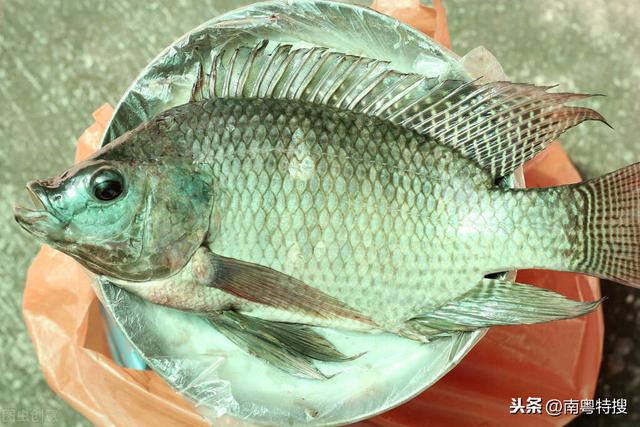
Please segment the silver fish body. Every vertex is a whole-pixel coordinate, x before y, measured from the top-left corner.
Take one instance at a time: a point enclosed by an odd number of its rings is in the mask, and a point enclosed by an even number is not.
[[[277,100],[219,99],[184,105],[156,124],[163,130],[153,130],[154,122],[133,143],[145,148],[159,142],[143,136],[161,132],[173,144],[191,154],[197,166],[212,176],[216,199],[207,244],[217,254],[262,265],[294,277],[338,299],[388,331],[403,332],[407,321],[469,291],[487,274],[519,267],[557,268],[572,263],[563,254],[575,245],[578,207],[570,192],[555,190],[526,192],[495,187],[492,177],[470,160],[422,135],[367,116],[301,103]],[[203,295],[181,294],[171,281],[155,287],[129,285],[129,289],[162,303],[174,299],[179,308],[196,311],[217,311],[227,304],[264,319],[340,327],[358,327],[349,319],[308,318],[301,312],[281,310],[242,299],[217,298],[220,291],[212,287]]]

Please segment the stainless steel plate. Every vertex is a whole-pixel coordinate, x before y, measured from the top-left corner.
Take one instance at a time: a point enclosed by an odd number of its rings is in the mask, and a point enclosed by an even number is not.
[[[177,390],[195,402],[199,412],[212,422],[219,423],[224,419],[233,425],[255,423],[282,425],[290,424],[331,425],[349,423],[381,413],[410,399],[434,383],[459,362],[483,335],[484,331],[464,334],[455,339],[442,339],[424,345],[391,335],[371,335],[323,330],[324,334],[347,354],[367,353],[353,362],[320,366],[327,373],[342,372],[333,378],[323,381],[306,380],[288,375],[239,350],[197,316],[151,304],[104,281],[97,288],[108,311],[149,365]],[[297,45],[320,45],[353,54],[389,60],[396,69],[452,79],[469,79],[460,62],[451,54],[420,33],[393,19],[367,9],[347,4],[321,1],[305,2],[268,2],[233,11],[207,22],[179,39],[149,64],[122,97],[104,139],[103,145],[162,111],[187,102],[200,63],[210,67],[212,53],[224,46],[253,45],[262,39],[276,40]]]

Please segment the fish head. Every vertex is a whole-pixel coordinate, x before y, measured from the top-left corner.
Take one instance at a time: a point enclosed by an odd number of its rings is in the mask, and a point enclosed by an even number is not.
[[[169,276],[181,270],[205,238],[209,227],[210,198],[207,184],[186,167],[168,162],[143,162],[132,160],[115,160],[103,155],[97,155],[74,166],[58,177],[28,182],[27,189],[34,203],[34,208],[14,207],[15,219],[23,229],[50,246],[71,256],[93,272],[107,277],[131,281],[143,281]]]

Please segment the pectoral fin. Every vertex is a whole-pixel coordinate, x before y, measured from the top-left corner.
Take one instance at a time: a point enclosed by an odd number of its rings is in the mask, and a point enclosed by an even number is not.
[[[338,362],[355,359],[357,355],[352,357],[344,355],[329,341],[311,328],[305,325],[267,321],[262,319],[244,315],[233,311],[226,311],[207,317],[213,326],[230,340],[249,353],[264,360],[274,366],[284,371],[297,376],[314,379],[324,379],[331,378],[321,372],[314,364],[314,360],[329,362]]]
[[[577,317],[587,314],[596,309],[602,301],[583,302],[571,300],[555,292],[529,285],[490,279],[483,279],[478,285],[464,295],[441,306],[436,307],[411,319],[408,326],[414,332],[418,331],[425,336],[436,336],[449,335],[458,331],[470,331],[491,326],[506,325],[532,324]]]
[[[264,266],[235,259],[212,254],[212,259],[215,271],[213,279],[209,285],[244,299],[285,310],[296,311],[325,319],[343,318],[357,320],[375,327],[375,323],[337,299],[293,277]]]

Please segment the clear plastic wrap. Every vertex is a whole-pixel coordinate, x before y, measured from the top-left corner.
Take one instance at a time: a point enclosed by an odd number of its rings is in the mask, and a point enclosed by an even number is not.
[[[466,334],[458,339],[443,339],[424,345],[390,335],[377,336],[322,330],[346,354],[368,353],[349,363],[322,367],[326,373],[342,372],[328,381],[300,380],[280,371],[245,353],[229,342],[198,317],[151,304],[105,282],[93,284],[101,301],[149,365],[176,390],[192,402],[199,413],[216,425],[248,425],[255,422],[279,425],[304,423],[316,425],[341,424],[372,416],[406,401],[434,383],[458,363],[479,340],[485,331]],[[187,101],[200,64],[210,65],[211,51],[240,44],[251,45],[262,39],[278,40],[296,45],[324,45],[346,52],[390,60],[394,68],[444,78],[469,79],[460,61],[452,54],[416,31],[392,19],[368,10],[344,4],[321,2],[275,2],[260,4],[232,12],[205,24],[173,44],[148,66],[125,94],[108,126],[103,144],[161,111]],[[68,257],[44,247],[30,271],[25,299],[25,317],[50,384],[95,423],[123,425],[136,418],[142,424],[195,424],[200,422],[188,403],[168,389],[154,373],[121,369],[105,356],[108,352],[103,339],[93,337],[100,326],[92,313],[97,310],[88,285],[89,277]],[[109,112],[103,108],[96,117],[99,123],[84,135],[78,148],[86,153],[97,141]],[[465,65],[482,63],[469,56]],[[373,422],[384,423],[391,419],[385,415]],[[47,292],[56,292],[53,306]],[[58,345],[64,354],[56,353],[51,345]],[[433,23],[443,22],[436,14]]]

